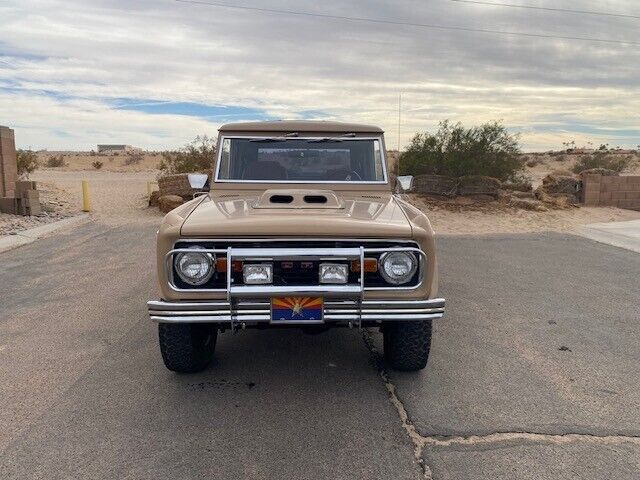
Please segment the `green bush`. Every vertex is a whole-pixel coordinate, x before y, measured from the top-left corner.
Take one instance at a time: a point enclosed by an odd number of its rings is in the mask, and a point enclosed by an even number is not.
[[[38,168],[39,162],[36,153],[30,150],[17,150],[16,154],[17,158],[17,172],[19,176],[23,176],[28,178],[29,174]]]
[[[635,163],[635,159],[618,155],[609,155],[606,150],[599,150],[593,154],[581,156],[577,163],[572,169],[574,173],[578,174],[583,171],[597,168],[601,168],[614,171],[620,173],[628,169]]]
[[[491,122],[467,129],[461,123],[451,124],[448,120],[440,123],[438,130],[435,134],[428,133],[419,133],[415,135],[409,147],[399,157],[399,170],[401,175],[410,175],[431,174],[458,177],[473,175],[487,176],[505,180],[512,178],[525,167],[521,156],[517,134],[510,134],[501,123]]]
[[[92,161],[92,166],[96,169],[98,170],[102,168],[104,162],[97,160],[93,162]]]
[[[196,137],[194,141],[186,145],[180,150],[172,152],[163,152],[159,168],[164,174],[188,173],[197,172],[205,172],[212,169],[216,152],[215,147],[216,143],[215,139],[205,135]]]

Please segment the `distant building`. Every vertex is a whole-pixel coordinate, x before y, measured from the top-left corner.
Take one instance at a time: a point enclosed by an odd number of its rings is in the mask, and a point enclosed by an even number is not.
[[[140,149],[129,145],[105,144],[97,144],[97,153],[122,152],[129,152],[131,153],[140,151]]]

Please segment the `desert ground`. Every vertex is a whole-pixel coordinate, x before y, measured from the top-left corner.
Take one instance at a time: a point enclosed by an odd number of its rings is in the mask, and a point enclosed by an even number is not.
[[[157,210],[147,207],[147,182],[155,182],[160,173],[158,167],[163,155],[158,152],[144,152],[137,154],[93,154],[89,152],[37,152],[41,167],[31,174],[30,178],[39,182],[45,208],[46,215],[41,217],[20,217],[0,214],[0,234],[11,234],[34,226],[78,213],[81,206],[81,180],[88,180],[90,191],[91,211],[116,223],[124,220],[133,221],[140,216],[158,216]],[[411,193],[406,198],[427,213],[436,232],[442,234],[516,233],[549,231],[572,232],[587,224],[640,219],[640,212],[604,207],[585,207],[537,212],[508,207],[498,202],[477,201],[461,198],[451,201],[440,201]],[[542,179],[551,172],[568,172],[575,164],[580,155],[558,154],[525,154],[528,165],[524,174],[531,177],[535,187],[542,183]],[[64,167],[46,167],[49,159],[62,156]],[[640,174],[639,162],[625,174]],[[96,169],[92,164],[97,161],[102,163],[101,169]],[[390,151],[391,169],[396,156]]]
[[[101,153],[74,151],[38,151],[37,156],[40,165],[46,168],[52,158],[61,156],[64,163],[64,167],[56,167],[56,170],[69,171],[76,171],[97,170],[93,165],[94,162],[102,162],[100,170],[112,172],[157,172],[159,164],[162,159],[162,153],[147,151],[130,153],[120,152]]]

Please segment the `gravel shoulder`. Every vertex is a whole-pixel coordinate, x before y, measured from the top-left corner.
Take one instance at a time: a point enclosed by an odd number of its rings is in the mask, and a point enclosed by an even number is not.
[[[0,213],[0,236],[7,235],[12,235],[25,230],[44,225],[77,215],[80,211],[72,206],[71,199],[71,195],[64,189],[59,187],[55,182],[47,181],[42,181],[38,183],[38,189],[40,193],[40,199],[43,212],[37,216],[9,215],[11,214]]]

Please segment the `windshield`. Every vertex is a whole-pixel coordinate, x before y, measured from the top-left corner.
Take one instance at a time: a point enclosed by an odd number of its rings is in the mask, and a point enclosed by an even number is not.
[[[368,182],[385,182],[380,140],[372,139],[308,138],[307,139],[275,137],[271,138],[224,138],[221,147],[220,161],[217,179],[224,181],[273,182]]]

